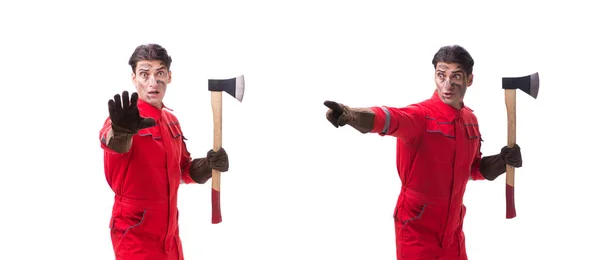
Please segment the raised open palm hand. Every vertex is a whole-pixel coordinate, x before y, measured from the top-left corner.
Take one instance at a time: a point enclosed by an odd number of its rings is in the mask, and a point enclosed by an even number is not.
[[[132,134],[137,133],[141,129],[154,126],[157,124],[153,118],[143,118],[141,117],[137,106],[138,94],[133,92],[130,100],[128,91],[123,91],[122,95],[116,94],[113,99],[108,101],[108,105],[109,113],[112,124]]]

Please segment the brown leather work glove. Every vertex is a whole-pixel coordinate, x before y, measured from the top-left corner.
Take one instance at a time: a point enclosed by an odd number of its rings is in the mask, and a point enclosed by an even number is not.
[[[190,170],[190,175],[193,180],[197,183],[202,184],[206,183],[212,176],[212,169],[224,172],[228,171],[229,163],[228,156],[225,150],[222,148],[215,152],[212,149],[207,152],[207,157],[199,158],[192,160],[192,164]]]
[[[113,97],[115,98],[108,101],[108,108],[113,130],[116,133],[124,133],[135,134],[141,129],[154,126],[157,124],[153,118],[145,118],[141,117],[137,106],[138,96],[137,92],[132,93],[130,100],[128,91],[123,91],[122,98],[118,93]]]
[[[518,168],[522,166],[522,159],[521,155],[520,148],[516,143],[515,146],[511,148],[504,146],[499,154],[490,156],[482,157],[480,164],[480,171],[484,178],[488,180],[495,180],[499,176],[505,173],[507,164],[512,166]]]
[[[327,120],[337,128],[343,126],[347,124],[351,126],[357,130],[362,133],[368,133],[372,130],[374,123],[375,113],[368,108],[352,108],[337,102],[331,101],[325,101],[323,104],[329,108],[326,114]]]
[[[122,96],[115,94],[114,99],[108,100],[108,109],[112,127],[105,137],[107,147],[118,153],[124,153],[130,150],[132,143],[132,137],[141,129],[154,126],[157,124],[153,118],[145,118],[141,117],[137,106],[138,96],[136,92],[132,93],[130,100],[128,91],[123,91]]]
[[[215,152],[212,149],[207,152],[207,157],[208,163],[210,168],[213,169],[217,170],[221,172],[227,172],[228,170],[229,164],[228,155],[224,149],[220,148],[219,150]]]

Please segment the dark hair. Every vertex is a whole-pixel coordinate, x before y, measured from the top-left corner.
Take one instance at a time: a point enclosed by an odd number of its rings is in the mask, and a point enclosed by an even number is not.
[[[458,45],[452,45],[448,46],[442,46],[434,56],[432,62],[434,68],[436,67],[438,62],[451,63],[458,63],[464,68],[468,75],[472,74],[474,63],[473,59],[467,50],[462,47]]]
[[[134,51],[129,60],[129,64],[131,67],[134,73],[137,65],[137,62],[143,60],[160,60],[166,67],[169,71],[172,60],[168,54],[166,49],[161,46],[157,44],[147,44],[145,45],[139,45]]]

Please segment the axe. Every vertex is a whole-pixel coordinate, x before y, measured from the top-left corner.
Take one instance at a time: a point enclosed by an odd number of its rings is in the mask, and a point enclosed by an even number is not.
[[[502,87],[505,91],[505,100],[507,112],[508,136],[508,142],[507,146],[511,148],[515,145],[516,141],[516,90],[519,89],[536,99],[539,91],[539,76],[537,72],[528,76],[516,77],[502,77]],[[506,218],[509,219],[516,217],[516,211],[514,199],[514,190],[515,168],[509,165],[506,165]]]
[[[214,139],[213,150],[218,151],[222,145],[222,93],[225,92],[234,97],[239,101],[242,102],[245,87],[244,76],[242,75],[237,77],[228,79],[208,79],[208,89],[211,93],[211,104],[213,113],[214,131]],[[222,220],[220,204],[220,180],[221,174],[219,171],[212,169],[212,176],[212,224],[219,224]]]

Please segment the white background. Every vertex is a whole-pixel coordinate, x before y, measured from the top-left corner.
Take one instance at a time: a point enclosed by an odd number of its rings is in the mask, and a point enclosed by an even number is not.
[[[2,98],[2,144],[0,194],[0,259],[113,259],[108,224],[114,195],[105,181],[98,133],[107,114],[106,101],[121,90],[133,90],[127,61],[137,44],[160,43],[173,56],[173,79],[164,102],[179,116],[192,156],[201,157],[212,147],[212,113],[206,79],[245,75],[247,87],[242,104],[224,95],[224,147],[230,155],[230,171],[222,175],[223,223],[210,224],[210,185],[189,185],[180,187],[180,226],[186,259],[396,259],[392,213],[400,187],[395,165],[395,139],[362,134],[349,127],[336,129],[326,121],[323,101],[330,99],[352,106],[390,105],[403,106],[429,98],[434,90],[432,57],[441,45],[458,44],[467,48],[475,59],[474,83],[467,93],[466,102],[478,115],[484,139],[483,154],[496,154],[506,142],[506,113],[500,77],[539,73],[541,85],[537,101],[519,92],[517,110],[517,141],[522,148],[524,164],[516,173],[516,219],[505,220],[504,180],[470,182],[464,199],[468,210],[465,227],[469,259],[600,259],[596,249],[599,242],[598,175],[598,69],[597,9],[577,0],[562,4],[499,1],[482,3],[459,1],[412,1],[401,4],[396,1],[198,1],[193,5],[175,1],[71,1],[3,1],[0,18]]]

